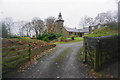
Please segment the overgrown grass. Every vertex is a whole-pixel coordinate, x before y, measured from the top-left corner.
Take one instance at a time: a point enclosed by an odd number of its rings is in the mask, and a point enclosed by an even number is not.
[[[103,77],[103,73],[94,71],[94,69],[89,66],[91,65],[85,64],[82,65],[87,66],[88,69],[89,67],[88,71],[91,76],[99,78]],[[85,47],[81,47],[78,51],[76,57],[77,60],[81,62],[84,62],[85,59],[84,48]]]
[[[71,50],[71,48],[69,47],[66,49],[62,52],[61,52],[60,56],[59,54],[58,56],[55,60],[55,62],[59,63],[62,62],[62,61]]]
[[[84,47],[81,47],[78,51],[76,56],[77,60],[82,61],[84,61],[85,58],[84,53]]]
[[[56,42],[53,44],[60,44],[69,43],[82,41],[84,39],[81,37],[77,37],[73,38],[76,40],[71,40],[71,38],[69,37],[65,39],[70,40],[72,41],[64,42],[66,41]]]
[[[107,26],[103,27],[99,29],[97,29],[91,34],[86,35],[84,36],[94,37],[98,37],[111,35],[118,35],[118,31],[114,29],[114,30]]]

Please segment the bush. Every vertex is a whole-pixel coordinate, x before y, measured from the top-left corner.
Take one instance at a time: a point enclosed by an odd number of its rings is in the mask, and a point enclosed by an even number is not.
[[[54,33],[50,33],[48,37],[50,41],[58,38],[56,36]]]
[[[41,40],[42,39],[42,35],[39,34],[36,38],[37,40]]]
[[[71,35],[71,39],[74,40],[75,35]]]
[[[58,38],[62,36],[62,34],[58,33],[56,35],[57,39]]]
[[[35,38],[39,40],[48,41],[46,42],[54,40],[62,36],[61,34],[51,33],[47,34],[49,33],[45,33],[41,35],[42,34],[40,34]]]
[[[31,39],[36,39],[35,35],[34,37],[33,35]]]
[[[74,37],[71,37],[72,40],[74,40]]]
[[[61,39],[62,41],[66,39],[65,37],[61,37]]]
[[[14,38],[21,39],[21,37],[19,36],[12,36],[9,38]]]
[[[49,42],[49,38],[47,37],[45,37],[41,40],[48,42]]]

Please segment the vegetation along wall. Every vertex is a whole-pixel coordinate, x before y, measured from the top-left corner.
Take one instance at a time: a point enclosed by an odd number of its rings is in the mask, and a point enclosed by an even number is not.
[[[112,36],[108,36],[98,37],[84,37],[84,47],[85,51],[84,49],[86,56],[85,61],[89,63],[95,70],[100,70],[98,69],[102,68],[103,65],[107,63],[111,63],[111,61],[115,61],[115,59],[117,59],[119,55],[118,52],[118,36],[116,35]]]

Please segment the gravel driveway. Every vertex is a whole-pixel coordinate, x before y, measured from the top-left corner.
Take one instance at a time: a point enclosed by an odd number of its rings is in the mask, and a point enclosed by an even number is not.
[[[18,73],[13,72],[6,74],[8,75],[3,75],[3,78],[89,78],[91,77],[88,73],[86,68],[76,59],[76,55],[79,49],[83,46],[83,42],[81,41],[82,42],[78,42],[63,44],[58,44],[56,50],[52,53],[39,59],[37,64],[34,64],[27,69],[21,72],[16,72]]]

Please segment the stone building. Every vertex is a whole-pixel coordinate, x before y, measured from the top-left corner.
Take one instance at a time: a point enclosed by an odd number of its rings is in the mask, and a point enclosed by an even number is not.
[[[71,35],[80,36],[81,37],[85,34],[83,33],[89,32],[89,31],[85,29],[83,31],[83,29],[69,28],[64,26],[64,21],[62,17],[61,13],[59,13],[58,18],[55,22],[54,26],[52,26],[50,30],[48,27],[49,31],[48,29],[49,32],[60,33],[65,37],[67,37]],[[51,31],[51,29],[52,29],[52,30]]]
[[[101,28],[102,25],[100,24],[96,24],[98,25],[93,25],[89,26],[89,34],[93,33],[94,30]]]

